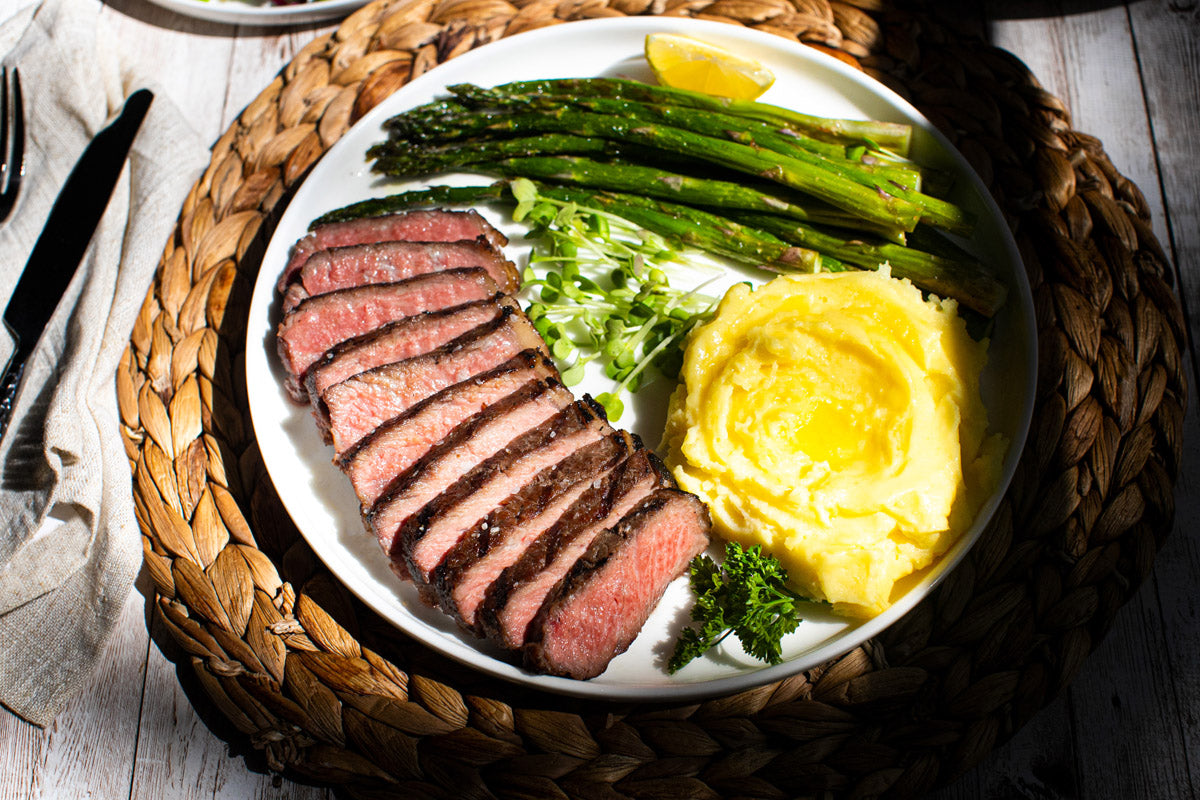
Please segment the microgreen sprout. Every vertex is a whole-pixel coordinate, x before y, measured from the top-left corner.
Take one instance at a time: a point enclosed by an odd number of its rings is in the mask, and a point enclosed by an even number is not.
[[[670,270],[681,266],[686,255],[660,236],[646,231],[611,213],[541,196],[532,182],[519,178],[509,184],[517,201],[513,219],[527,224],[534,249],[523,275],[523,288],[529,298],[528,316],[546,341],[568,387],[579,382],[590,362],[598,361],[607,377],[615,382],[614,388],[595,397],[615,422],[624,411],[623,393],[636,391],[645,383],[649,366],[671,379],[676,378],[682,363],[682,349],[689,331],[711,315],[715,300],[696,289],[685,291],[670,287]]]

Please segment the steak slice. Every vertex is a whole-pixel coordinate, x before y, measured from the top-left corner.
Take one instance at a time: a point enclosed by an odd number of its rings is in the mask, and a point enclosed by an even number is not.
[[[455,544],[438,565],[431,576],[441,607],[467,629],[482,635],[482,628],[476,624],[476,609],[483,600],[490,585],[503,571],[517,560],[529,544],[556,522],[580,495],[629,456],[635,450],[635,438],[623,431],[617,431],[576,450],[554,466],[544,470],[517,492],[502,502]]]
[[[283,318],[277,329],[277,350],[287,373],[286,386],[291,397],[298,402],[305,402],[303,381],[310,366],[336,345],[398,319],[431,310],[447,308],[494,296],[498,291],[496,284],[482,268],[464,268],[419,276],[391,284],[378,284],[337,291],[306,300]]]
[[[542,423],[573,401],[570,391],[555,380],[548,380],[524,386],[460,424],[421,458],[392,481],[365,515],[369,527],[376,535],[400,574],[410,575],[420,583],[427,583],[428,573],[436,564],[415,560],[403,548],[398,534],[407,519],[444,491],[459,478],[526,431]]]
[[[696,496],[673,489],[659,489],[641,502],[616,525],[602,532],[548,595],[528,628],[522,652],[526,667],[537,672],[579,679],[592,678],[604,672],[612,658],[626,650],[645,624],[671,581],[683,572],[692,558],[708,547],[711,522],[706,508]]]
[[[364,509],[369,509],[389,483],[442,440],[459,424],[528,383],[555,377],[558,371],[539,351],[530,349],[521,353],[492,370],[452,385],[421,401],[400,415],[384,423],[343,454],[338,463],[350,480]]]
[[[558,520],[526,549],[515,563],[506,569],[491,585],[477,611],[478,622],[487,636],[503,647],[514,651],[524,644],[527,628],[541,607],[547,595],[558,581],[563,578],[601,532],[614,525],[637,504],[656,489],[674,484],[666,469],[652,452],[642,447],[605,478],[586,490]]]
[[[525,350],[545,351],[545,344],[526,316],[506,307],[497,319],[475,328],[430,352],[368,370],[328,388],[321,397],[329,414],[331,440],[338,456],[385,422],[403,413],[417,403],[445,388],[494,368]]]
[[[448,241],[471,240],[482,237],[499,250],[507,244],[508,239],[474,210],[454,211],[436,209],[432,210],[417,210],[400,213],[318,225],[293,245],[289,261],[280,277],[278,288],[282,293],[296,273],[315,252],[331,248],[387,241]]]
[[[482,238],[467,241],[439,242],[392,241],[331,248],[313,254],[300,269],[285,293],[283,307],[285,313],[307,298],[346,288],[375,283],[392,283],[421,274],[462,267],[480,267],[486,270],[504,294],[511,293],[519,289],[520,279],[515,266]]]
[[[511,297],[497,296],[492,298],[436,311],[427,312],[403,318],[335,346],[309,368],[305,381],[308,394],[319,428],[329,441],[328,412],[321,396],[329,387],[370,369],[430,352],[475,328],[499,317],[507,306],[515,313],[519,308]]]
[[[544,470],[550,468],[576,450],[613,432],[599,408],[589,402],[573,401],[553,416],[519,436],[465,474],[403,524],[393,545],[423,569],[410,571],[418,582],[421,576],[428,575],[429,591],[425,594],[432,599],[436,593],[432,574],[443,558],[463,537],[477,528],[485,516]]]

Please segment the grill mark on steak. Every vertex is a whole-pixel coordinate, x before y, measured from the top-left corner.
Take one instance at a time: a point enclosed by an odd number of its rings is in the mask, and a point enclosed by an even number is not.
[[[527,630],[522,652],[525,666],[533,671],[584,680],[601,674],[615,656],[625,651],[639,633],[671,581],[683,572],[692,558],[709,546],[711,521],[706,507],[693,495],[674,489],[660,489],[646,498],[616,525],[597,536],[583,555],[549,593]]]
[[[553,364],[538,350],[526,350],[495,368],[468,380],[458,382],[419,402],[400,415],[386,422],[366,436],[335,461],[349,478],[363,508],[370,508],[389,483],[444,438],[458,425],[528,383],[555,377],[558,373]]]
[[[475,212],[431,210],[318,226],[296,244],[278,283],[284,315],[275,335],[289,394],[296,401],[308,399],[358,497],[364,525],[377,537],[396,575],[414,580],[423,601],[442,608],[467,630],[494,640],[532,670],[581,679],[599,675],[637,636],[668,585],[708,543],[710,520],[700,500],[677,490],[663,463],[632,434],[614,430],[592,398],[577,400],[561,383],[545,343],[510,294],[520,285],[517,268],[498,251],[508,240]]]
[[[525,315],[506,307],[498,318],[475,328],[430,352],[368,370],[330,387],[322,396],[329,417],[331,439],[336,452],[341,455],[377,427],[442,389],[496,367],[524,350],[535,349],[545,353],[545,344]]]
[[[392,283],[421,274],[463,267],[479,267],[485,269],[504,293],[512,293],[519,288],[520,279],[515,265],[481,237],[477,239],[447,242],[390,241],[331,248],[313,254],[301,268],[287,288],[284,296],[283,309],[285,314],[306,298],[356,286],[379,283]]]
[[[524,643],[528,624],[535,616],[547,594],[583,553],[597,535],[620,520],[638,502],[657,488],[674,485],[664,465],[651,451],[641,447],[603,480],[595,481],[552,526],[536,539],[491,585],[477,611],[477,620],[488,637],[507,649],[518,649]]]
[[[299,270],[314,253],[333,247],[358,245],[375,242],[405,240],[426,241],[453,241],[474,239],[481,236],[498,250],[507,245],[508,239],[474,210],[456,211],[436,209],[432,210],[420,210],[318,225],[293,245],[289,260],[279,279],[278,290],[283,292]]]
[[[437,563],[425,563],[405,549],[397,534],[409,516],[418,512],[460,477],[524,432],[546,420],[573,401],[572,394],[555,379],[525,386],[463,422],[421,458],[392,481],[364,516],[392,561],[402,561],[419,584],[427,582],[428,573]]]
[[[523,433],[458,479],[416,513],[410,516],[401,527],[393,547],[398,547],[416,563],[433,566],[413,575],[429,574],[430,591],[426,593],[431,599],[436,593],[432,574],[449,550],[478,527],[485,516],[544,470],[549,469],[576,450],[612,432],[603,416],[597,416],[590,404],[573,401],[549,418]]]
[[[328,411],[322,396],[329,387],[370,369],[430,352],[475,328],[499,317],[507,306],[514,311],[520,310],[512,298],[500,295],[491,298],[437,311],[424,312],[389,323],[375,330],[336,345],[308,369],[305,385],[318,426],[327,443],[331,442]]]
[[[546,469],[492,511],[456,543],[434,570],[430,580],[436,589],[441,607],[468,630],[483,636],[482,628],[476,623],[476,609],[483,600],[490,585],[505,569],[516,561],[528,545],[558,520],[574,501],[598,479],[602,479],[635,450],[636,442],[632,435],[623,431],[615,431],[600,439],[578,449],[551,468]]]
[[[302,403],[306,400],[303,382],[309,367],[337,344],[366,333],[386,323],[426,311],[446,308],[495,296],[498,286],[481,268],[464,268],[418,276],[392,284],[377,284],[336,291],[306,300],[283,318],[277,329],[277,350],[287,373],[286,386],[292,399]]]

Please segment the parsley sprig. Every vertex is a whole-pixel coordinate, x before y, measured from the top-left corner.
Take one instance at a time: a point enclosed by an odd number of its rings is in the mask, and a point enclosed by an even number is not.
[[[549,346],[567,386],[578,384],[588,363],[598,359],[607,377],[617,382],[613,389],[595,396],[614,422],[625,408],[620,394],[635,391],[643,384],[650,364],[668,378],[676,378],[682,362],[682,349],[690,330],[710,317],[715,300],[694,290],[685,291],[670,287],[669,270],[687,256],[662,237],[641,229],[616,215],[541,196],[532,182],[517,178],[510,186],[518,202],[513,218],[530,226],[527,236],[535,242],[522,285],[533,299],[526,313]]]
[[[696,597],[691,616],[700,625],[683,629],[667,669],[672,674],[732,634],[740,641],[744,650],[757,659],[774,665],[782,660],[781,639],[796,629],[801,621],[800,605],[813,602],[788,587],[786,571],[775,556],[763,553],[759,545],[744,548],[736,542],[727,542],[723,564],[718,564],[708,555],[696,556],[689,565],[689,580]]]

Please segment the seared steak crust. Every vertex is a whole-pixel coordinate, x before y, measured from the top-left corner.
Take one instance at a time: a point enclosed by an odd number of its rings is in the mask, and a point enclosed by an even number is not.
[[[332,292],[304,301],[283,318],[277,329],[277,350],[288,374],[287,387],[292,398],[302,403],[306,400],[303,383],[310,366],[337,344],[366,333],[386,323],[426,311],[446,308],[494,296],[498,292],[495,282],[481,268],[465,268],[418,276],[392,284],[377,284]]]
[[[674,485],[665,467],[653,452],[641,447],[603,480],[597,481],[547,530],[538,537],[490,586],[483,602],[477,610],[477,619],[488,638],[509,649],[519,648],[524,642],[527,626],[540,607],[546,595],[575,562],[596,535],[619,520],[633,506],[656,488]]]
[[[336,345],[309,368],[305,383],[316,421],[326,440],[330,441],[328,411],[322,396],[331,386],[374,368],[424,354],[450,342],[477,327],[495,320],[509,308],[513,314],[519,310],[515,301],[503,294],[491,298],[435,311],[425,312],[391,322],[363,335]]]
[[[289,261],[280,277],[278,288],[282,293],[306,261],[315,253],[329,248],[387,241],[446,241],[469,240],[482,236],[498,250],[507,244],[507,238],[474,210],[458,211],[435,209],[420,210],[320,225],[316,226],[293,246]]]
[[[525,316],[506,307],[497,319],[475,328],[430,352],[365,371],[327,389],[322,396],[329,417],[332,442],[337,453],[341,454],[383,423],[444,388],[492,369],[525,350],[535,349],[545,353],[545,344]]]
[[[480,525],[482,518],[544,470],[552,467],[575,450],[599,439],[612,430],[603,417],[595,417],[591,406],[574,400],[564,393],[567,405],[541,423],[519,435],[498,451],[463,475],[402,525],[393,547],[399,547],[412,558],[422,563],[440,564],[445,554]]]
[[[521,285],[517,269],[499,250],[508,240],[474,211],[425,210],[318,226],[296,243],[278,283],[283,313],[275,341],[291,399],[310,402],[315,419],[358,497],[363,524],[378,540],[395,574],[414,583],[422,600],[445,611],[465,630],[489,639],[534,671],[583,679],[598,675],[638,634],[668,585],[709,542],[709,514],[697,497],[678,491],[663,463],[633,434],[612,429],[602,408],[590,396],[577,400],[563,384],[544,341],[512,295]]]
[[[695,495],[664,487],[645,498],[616,525],[600,533],[562,579],[551,590],[528,627],[522,650],[525,665],[533,671],[580,679],[592,678],[604,671],[611,659],[625,650],[641,630],[670,582],[684,571],[690,560],[708,546],[711,523],[708,511]]]
[[[421,458],[391,481],[364,517],[391,558],[407,563],[409,575],[419,576],[423,583],[439,558],[430,563],[404,547],[397,535],[407,519],[436,497],[462,475],[512,441],[517,436],[544,421],[572,402],[571,392],[555,380],[550,379],[525,386],[463,422]]]
[[[467,629],[482,636],[482,628],[476,624],[476,611],[491,584],[504,570],[518,559],[526,547],[555,522],[593,482],[604,477],[635,450],[635,439],[627,432],[617,431],[579,448],[555,465],[544,470],[470,529],[443,558],[431,576],[441,607]]]
[[[515,266],[482,237],[474,240],[446,242],[391,241],[332,248],[315,253],[301,268],[285,292],[283,308],[285,313],[307,298],[346,288],[377,283],[392,283],[422,274],[456,268],[477,267],[484,268],[497,284],[501,292],[512,293],[519,287],[520,278]]]
[[[558,375],[556,368],[540,351],[530,349],[522,352],[495,368],[468,380],[460,381],[422,400],[398,416],[382,424],[345,452],[336,462],[348,476],[363,507],[370,508],[389,483],[453,431],[455,427],[527,384],[554,378]]]

